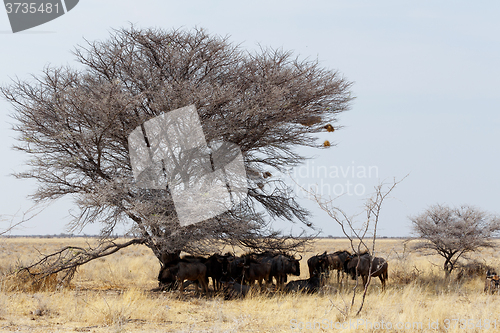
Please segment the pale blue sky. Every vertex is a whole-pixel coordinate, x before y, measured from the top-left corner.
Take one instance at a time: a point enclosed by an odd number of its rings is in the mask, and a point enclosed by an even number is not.
[[[184,28],[203,27],[211,33],[231,36],[231,40],[250,50],[262,45],[292,50],[303,58],[318,59],[324,67],[338,70],[355,83],[351,89],[356,97],[351,110],[340,117],[341,131],[322,134],[320,138],[336,142],[337,146],[327,150],[309,150],[306,154],[317,157],[310,161],[309,168],[325,167],[342,170],[376,167],[378,172],[370,177],[346,176],[319,178],[310,176],[297,179],[301,185],[322,184],[325,192],[338,191],[349,182],[368,192],[380,181],[410,175],[393,193],[393,197],[385,206],[380,224],[380,234],[388,236],[406,236],[410,233],[408,216],[418,214],[431,204],[440,203],[453,205],[472,204],[494,213],[500,213],[497,202],[500,177],[498,172],[499,152],[500,25],[500,3],[492,1],[351,1],[191,1],[182,3],[172,1],[82,0],[73,10],[60,18],[22,33],[12,34],[6,12],[0,10],[0,84],[8,83],[10,77],[26,78],[31,74],[38,74],[45,65],[76,65],[71,50],[85,40],[106,39],[111,29],[125,27],[132,23],[140,27]],[[26,157],[12,150],[14,133],[10,128],[10,105],[0,100],[0,114],[2,162],[0,168],[0,214],[8,216],[29,208],[31,204],[25,197],[35,189],[35,182],[16,180],[8,174],[21,168]],[[65,231],[64,226],[70,219],[68,211],[71,207],[70,199],[54,204],[23,227],[15,230],[13,234],[57,234]],[[313,222],[324,230],[325,235],[340,235],[340,230],[311,202],[305,199],[301,202],[314,212]],[[363,207],[363,196],[347,194],[337,201],[341,207],[353,214]],[[290,224],[278,223],[279,228],[290,229]],[[84,232],[95,233],[99,229],[90,227]]]

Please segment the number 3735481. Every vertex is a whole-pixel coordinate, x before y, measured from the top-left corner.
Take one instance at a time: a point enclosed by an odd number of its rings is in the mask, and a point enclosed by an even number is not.
[[[51,2],[38,4],[36,3],[22,3],[16,2],[14,3],[4,3],[8,14],[15,13],[21,13],[25,14],[30,13],[32,14],[37,13],[59,13],[59,3],[54,4],[50,3]]]

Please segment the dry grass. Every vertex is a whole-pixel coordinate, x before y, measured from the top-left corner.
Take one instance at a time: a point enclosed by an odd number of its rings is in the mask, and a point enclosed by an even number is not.
[[[130,247],[114,255],[91,262],[78,270],[70,286],[61,290],[39,292],[15,291],[12,285],[16,283],[3,275],[8,271],[37,257],[38,251],[47,253],[64,245],[83,245],[84,239],[0,239],[0,305],[0,331],[53,332],[269,332],[294,331],[301,327],[305,331],[328,331],[344,323],[346,332],[380,332],[382,328],[376,325],[406,325],[412,329],[394,329],[391,331],[444,332],[496,332],[492,325],[489,330],[484,327],[466,328],[462,325],[454,329],[455,321],[450,321],[451,329],[445,330],[446,319],[474,320],[474,326],[481,320],[497,320],[496,310],[500,305],[499,295],[487,295],[483,293],[484,280],[480,277],[457,282],[453,275],[449,282],[444,279],[440,266],[442,261],[436,256],[425,256],[405,250],[402,240],[379,240],[378,255],[389,259],[389,279],[387,291],[382,292],[377,278],[371,285],[363,312],[357,317],[346,315],[355,282],[346,279],[339,285],[333,276],[323,292],[316,295],[284,295],[256,294],[241,300],[224,301],[222,297],[198,298],[189,292],[180,300],[177,293],[159,293],[149,291],[157,286],[158,262],[145,246]],[[303,254],[300,278],[307,278],[307,258],[317,253],[349,248],[346,240],[318,240],[311,250]],[[497,268],[500,261],[493,249],[474,255],[475,259]],[[439,322],[439,330],[429,329],[429,322]],[[308,323],[317,328],[308,330]]]

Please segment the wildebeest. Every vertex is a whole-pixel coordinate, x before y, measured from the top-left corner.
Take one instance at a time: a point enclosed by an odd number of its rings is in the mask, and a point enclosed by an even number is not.
[[[319,255],[312,256],[312,257],[308,259],[307,264],[309,269],[309,273],[310,277],[314,276],[318,276],[322,273],[326,272],[328,268],[328,262],[327,253],[326,250],[323,254]]]
[[[496,272],[492,270],[488,270],[486,274],[485,285],[484,292],[490,293],[492,294],[499,291],[500,289],[500,278]]]
[[[224,298],[226,299],[230,299],[244,297],[250,290],[250,286],[246,285],[242,285],[234,281],[230,281],[230,282],[227,281],[223,283],[223,290]]]
[[[181,258],[181,259],[186,261],[193,262],[204,262],[207,258],[200,256],[186,255]]]
[[[271,258],[266,258],[261,261],[266,262],[267,261],[271,263],[271,271],[268,282],[272,282],[273,276],[276,280],[276,284],[278,289],[282,289],[287,281],[287,275],[291,274],[296,276],[300,276],[300,262],[299,262],[302,258],[297,259],[293,256],[286,255],[282,254],[278,254]]]
[[[276,279],[276,283],[278,288],[283,287],[287,280],[287,275],[292,274],[298,276],[300,275],[300,262],[298,262],[302,259],[301,255],[297,260],[293,255],[289,255],[285,253],[267,251],[262,253],[251,253],[247,254],[242,258],[248,258],[256,261],[262,263],[271,263],[271,271],[267,283],[272,284],[273,278]]]
[[[207,268],[203,263],[195,261],[196,262],[190,262],[183,259],[178,259],[174,265],[174,263],[169,263],[169,265],[164,265],[161,269],[158,278],[161,287],[164,285],[169,283],[173,280],[177,281],[179,285],[180,294],[183,295],[184,286],[183,282],[186,280],[194,281],[198,281],[202,288],[208,296],[208,287],[206,281],[206,274]],[[195,284],[196,288],[196,292],[198,293],[198,284]]]
[[[204,260],[204,264],[206,265],[207,269],[206,278],[210,277],[212,280],[214,291],[219,290],[221,287],[223,280],[227,280],[228,268],[229,263],[228,260],[231,256],[230,254],[223,255],[215,254]]]
[[[346,272],[350,274],[353,279],[356,279],[356,274],[362,277],[363,283],[365,287],[368,279],[369,271],[371,276],[372,277],[379,277],[382,284],[382,288],[384,291],[386,281],[388,278],[388,264],[386,260],[379,257],[374,257],[372,261],[370,256],[367,252],[366,254],[356,255],[352,255],[346,259],[344,267]],[[370,260],[371,262],[371,270],[370,267]]]
[[[236,256],[228,257],[227,267],[226,270],[225,279],[228,281],[233,280],[238,282],[243,283],[243,263],[245,259],[246,258],[236,257],[238,256]]]
[[[278,252],[268,251],[264,251],[266,252],[258,253],[254,252],[248,253],[241,257],[253,259],[259,261],[265,260],[271,258],[273,258],[281,253]]]
[[[269,281],[269,277],[271,272],[271,262],[260,262],[254,259],[248,258],[244,258],[243,264],[243,280],[248,282],[251,287],[255,281],[257,281],[261,290],[263,290],[262,285],[262,281],[264,281],[264,284],[267,285],[267,281]]]
[[[174,276],[170,274],[162,274],[163,271],[169,268],[176,266],[181,259],[180,259],[178,255],[176,256],[178,257],[171,256],[168,260],[167,262],[162,263],[158,278],[159,284],[159,288],[164,291],[170,291],[175,289],[178,287],[178,283]]]
[[[323,274],[318,275],[312,275],[309,279],[290,281],[285,287],[285,292],[289,293],[292,292],[296,292],[315,293],[319,291],[323,284],[324,279]]]
[[[337,251],[331,254],[326,254],[327,260],[327,264],[328,270],[337,270],[337,282],[340,282],[340,272],[344,273],[344,264],[347,259],[351,254],[347,251],[343,250],[344,251]]]

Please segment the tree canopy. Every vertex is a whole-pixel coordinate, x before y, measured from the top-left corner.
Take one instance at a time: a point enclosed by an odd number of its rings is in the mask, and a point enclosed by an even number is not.
[[[476,251],[483,247],[489,247],[493,246],[492,237],[498,235],[500,228],[500,220],[499,218],[477,208],[466,205],[454,208],[440,205],[434,205],[416,217],[411,217],[413,232],[422,240],[414,246],[418,249],[430,250],[432,252],[436,252],[445,259],[443,267],[447,274],[451,273],[456,266],[457,261],[465,254]]]
[[[168,254],[181,251],[205,253],[212,249],[214,240],[254,247],[285,247],[284,238],[277,239],[280,233],[272,230],[268,221],[275,218],[306,222],[309,213],[296,203],[292,189],[272,173],[300,164],[306,158],[296,151],[299,146],[322,147],[315,135],[336,123],[338,114],[348,109],[351,100],[350,83],[336,71],[322,68],[317,61],[301,60],[288,51],[263,48],[255,52],[249,52],[230,42],[229,38],[208,34],[204,29],[184,30],[140,29],[132,27],[113,31],[108,40],[89,42],[73,51],[80,67],[46,67],[41,75],[34,75],[28,80],[17,80],[1,88],[1,93],[13,106],[14,129],[19,135],[15,148],[29,155],[28,170],[16,174],[20,178],[36,179],[38,187],[32,198],[37,201],[52,200],[68,195],[73,196],[81,212],[72,223],[72,228],[81,228],[88,223],[101,223],[103,239],[110,236],[118,224],[130,223],[130,234],[140,238],[161,261]],[[241,149],[248,178],[248,198],[234,209],[204,222],[180,228],[169,189],[141,189],[135,183],[129,157],[128,136],[136,127],[161,114],[188,105],[195,105],[207,142],[222,140],[236,145]]]

